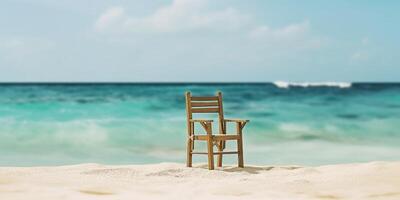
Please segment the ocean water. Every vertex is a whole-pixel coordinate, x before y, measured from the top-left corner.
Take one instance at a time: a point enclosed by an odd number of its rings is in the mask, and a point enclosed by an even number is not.
[[[29,166],[85,163],[124,164],[138,164],[164,162],[185,162],[185,142],[187,137],[184,92],[189,90],[195,95],[209,95],[219,91],[223,91],[225,118],[243,118],[251,121],[244,130],[245,163],[265,165],[270,164],[286,164],[313,165],[382,160],[400,160],[400,84],[342,83],[301,84],[279,82],[275,83],[227,84],[0,84],[0,166]],[[236,155],[226,155],[225,163],[236,163]],[[206,156],[194,155],[194,162],[206,162]],[[195,147],[205,151],[203,143]],[[235,144],[230,142],[227,147],[232,148]]]

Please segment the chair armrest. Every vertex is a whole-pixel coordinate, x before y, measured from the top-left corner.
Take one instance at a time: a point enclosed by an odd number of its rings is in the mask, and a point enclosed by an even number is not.
[[[250,120],[236,119],[224,119],[224,126],[226,130],[226,126],[227,122],[235,122],[236,124],[237,130],[237,134],[241,135],[242,134],[242,130],[249,121]]]
[[[199,119],[190,119],[189,121],[192,125],[193,127],[194,125],[194,123],[197,122],[201,124],[205,131],[206,131],[207,135],[212,135],[212,127],[211,122],[212,124],[213,120]]]
[[[239,119],[224,119],[225,122],[240,122],[242,123],[247,122],[245,123],[249,122],[249,120]]]
[[[199,119],[191,119],[190,122],[213,122],[213,120]]]

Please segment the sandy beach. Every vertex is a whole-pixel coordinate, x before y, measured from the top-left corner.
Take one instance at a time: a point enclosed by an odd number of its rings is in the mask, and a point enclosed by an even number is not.
[[[183,164],[171,163],[165,163],[146,165],[133,165],[113,166],[94,164],[87,164],[52,167],[0,167],[0,199],[5,200],[29,199],[33,200],[68,199],[173,199],[400,199],[400,162],[371,162],[366,163],[330,165],[315,167],[289,166],[248,166],[244,169],[228,166],[212,171],[207,170],[204,164],[187,169]]]

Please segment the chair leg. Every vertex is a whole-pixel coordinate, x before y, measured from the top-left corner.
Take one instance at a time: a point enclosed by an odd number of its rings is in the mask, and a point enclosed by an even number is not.
[[[213,146],[213,141],[211,136],[210,135],[207,141],[208,155],[208,166],[209,170],[213,170],[214,168],[214,161]]]
[[[218,167],[222,167],[223,155],[224,154],[218,154],[218,161],[217,165]],[[218,150],[220,152],[224,151],[223,150],[223,148],[222,144],[223,146],[223,141],[221,141],[220,143],[219,141]]]
[[[243,151],[243,143],[242,136],[240,133],[240,137],[237,141],[238,155],[238,167],[243,168],[244,166]]]
[[[195,147],[195,143],[193,139],[191,143],[191,147],[192,153]],[[191,132],[193,135],[194,131],[194,125],[195,124],[191,125]]]
[[[187,164],[186,162],[187,167],[192,167],[192,146],[194,142],[192,139],[188,138],[187,143]]]

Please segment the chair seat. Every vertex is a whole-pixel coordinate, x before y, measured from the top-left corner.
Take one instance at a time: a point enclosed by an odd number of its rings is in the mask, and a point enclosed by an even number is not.
[[[219,135],[212,135],[212,139],[213,141],[226,140],[237,140],[241,137],[238,135],[231,134],[229,135],[217,134]],[[206,135],[194,135],[193,139],[196,140],[208,140],[208,136]]]

